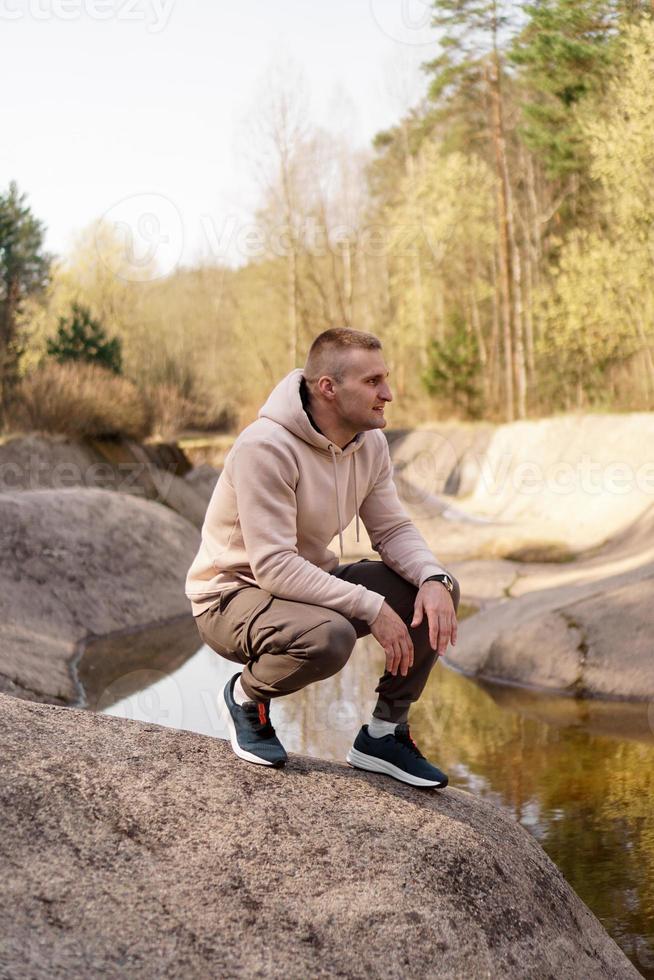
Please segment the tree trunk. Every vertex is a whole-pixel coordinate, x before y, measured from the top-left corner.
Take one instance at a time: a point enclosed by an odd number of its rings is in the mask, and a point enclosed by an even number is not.
[[[499,278],[503,340],[505,396],[505,421],[512,421],[514,416],[513,348],[512,337],[512,301],[511,288],[512,284],[509,192],[500,84],[499,59],[495,50],[489,61],[485,63],[485,73],[490,98],[491,114],[491,132],[496,166]]]
[[[526,407],[527,385],[524,344],[522,277],[522,265],[520,251],[514,237],[512,235],[513,305],[514,343],[514,359],[518,418],[526,418]]]
[[[342,246],[343,284],[343,304],[345,319],[345,326],[352,327],[352,307],[353,287],[352,274],[351,245],[348,239]]]
[[[474,288],[470,288],[470,302],[471,316],[474,334],[478,345],[479,359],[481,366],[485,369],[487,362],[487,352],[482,330],[478,299]]]
[[[416,318],[418,336],[420,364],[423,369],[427,366],[427,343],[426,324],[424,308],[422,273],[420,261],[420,250],[417,246],[412,253],[412,275],[415,298]],[[417,228],[419,221],[418,203],[416,197],[415,160],[410,151],[406,124],[403,128],[405,159],[405,168],[409,183],[411,198],[411,214]]]
[[[643,319],[642,312],[636,312],[634,318],[639,339],[641,343],[645,366],[645,372],[647,387],[647,392],[648,408],[652,403],[652,392],[654,392],[654,364],[650,347],[647,341],[643,325]]]
[[[288,309],[289,355],[290,370],[294,369],[297,365],[298,339],[298,318],[297,314],[298,296],[297,273],[297,256],[294,241],[289,250],[287,265],[287,287]]]
[[[360,249],[356,254],[360,264],[361,298],[361,302],[363,329],[367,332],[373,332],[373,316],[371,298],[371,287],[369,273],[368,260],[365,249]]]
[[[527,176],[526,186],[529,205],[529,213],[524,237],[527,245],[526,280],[526,307],[527,313],[525,322],[527,365],[529,385],[533,388],[536,373],[535,360],[536,326],[534,319],[534,299],[539,288],[540,265],[542,254],[542,227],[539,216],[535,176],[532,158],[530,152],[523,152],[524,170]]]
[[[492,300],[492,324],[488,371],[490,404],[495,412],[499,410],[501,385],[500,370],[500,308],[501,304],[499,292],[499,282],[495,254],[492,255],[491,280],[493,285]]]

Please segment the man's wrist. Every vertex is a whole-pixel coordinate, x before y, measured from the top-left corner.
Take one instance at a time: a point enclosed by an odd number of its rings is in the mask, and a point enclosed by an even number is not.
[[[422,584],[423,586],[426,582],[433,581],[438,582],[451,594],[454,592],[454,583],[451,577],[446,572],[429,576],[423,580]]]

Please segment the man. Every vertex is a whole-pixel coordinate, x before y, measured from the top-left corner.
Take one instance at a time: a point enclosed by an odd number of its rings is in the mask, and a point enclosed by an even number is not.
[[[232,746],[238,756],[254,763],[281,767],[288,759],[269,719],[270,700],[299,690],[342,669],[358,637],[372,633],[386,652],[386,669],[376,689],[378,699],[369,723],[363,726],[346,758],[352,766],[386,774],[416,786],[444,787],[448,777],[424,758],[411,738],[408,723],[409,707],[419,698],[435,661],[456,638],[459,585],[439,564],[399,503],[384,429],[384,408],[393,399],[379,339],[351,329],[330,329],[319,335],[311,346],[304,370],[295,369],[278,384],[252,424],[240,434],[230,452],[208,507],[199,551],[188,574],[186,589],[202,639],[220,655],[243,666],[222,691]],[[341,564],[327,546],[337,534],[343,558],[343,531],[354,517],[358,538],[361,519],[381,560]]]

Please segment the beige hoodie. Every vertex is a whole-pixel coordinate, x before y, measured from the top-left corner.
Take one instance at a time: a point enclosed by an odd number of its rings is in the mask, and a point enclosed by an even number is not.
[[[368,531],[373,547],[389,567],[418,587],[428,576],[444,572],[400,504],[392,478],[392,466],[386,439],[381,429],[360,433],[342,450],[313,427],[303,407],[300,395],[301,369],[295,369],[278,384],[258,414],[258,419],[241,432],[229,453],[211,499],[203,525],[201,547],[187,575],[186,592],[196,616],[214,604],[220,592],[243,582],[254,584],[277,597],[329,607],[350,618],[359,618],[372,625],[384,600],[383,595],[328,574],[338,566],[338,558],[327,547],[337,533],[343,558],[343,531],[355,516],[358,540],[359,516]]]

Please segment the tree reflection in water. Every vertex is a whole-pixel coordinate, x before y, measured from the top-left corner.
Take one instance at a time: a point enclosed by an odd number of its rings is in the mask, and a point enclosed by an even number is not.
[[[651,723],[654,716],[651,706],[575,700],[474,683],[439,664],[411,717],[413,733],[424,752],[450,774],[451,785],[471,791],[503,807],[533,833],[579,895],[595,913],[645,977],[654,977],[654,736]],[[342,761],[360,724],[366,720],[375,700],[374,691],[384,658],[373,639],[359,640],[347,667],[339,674],[275,705],[275,724],[289,750]]]

